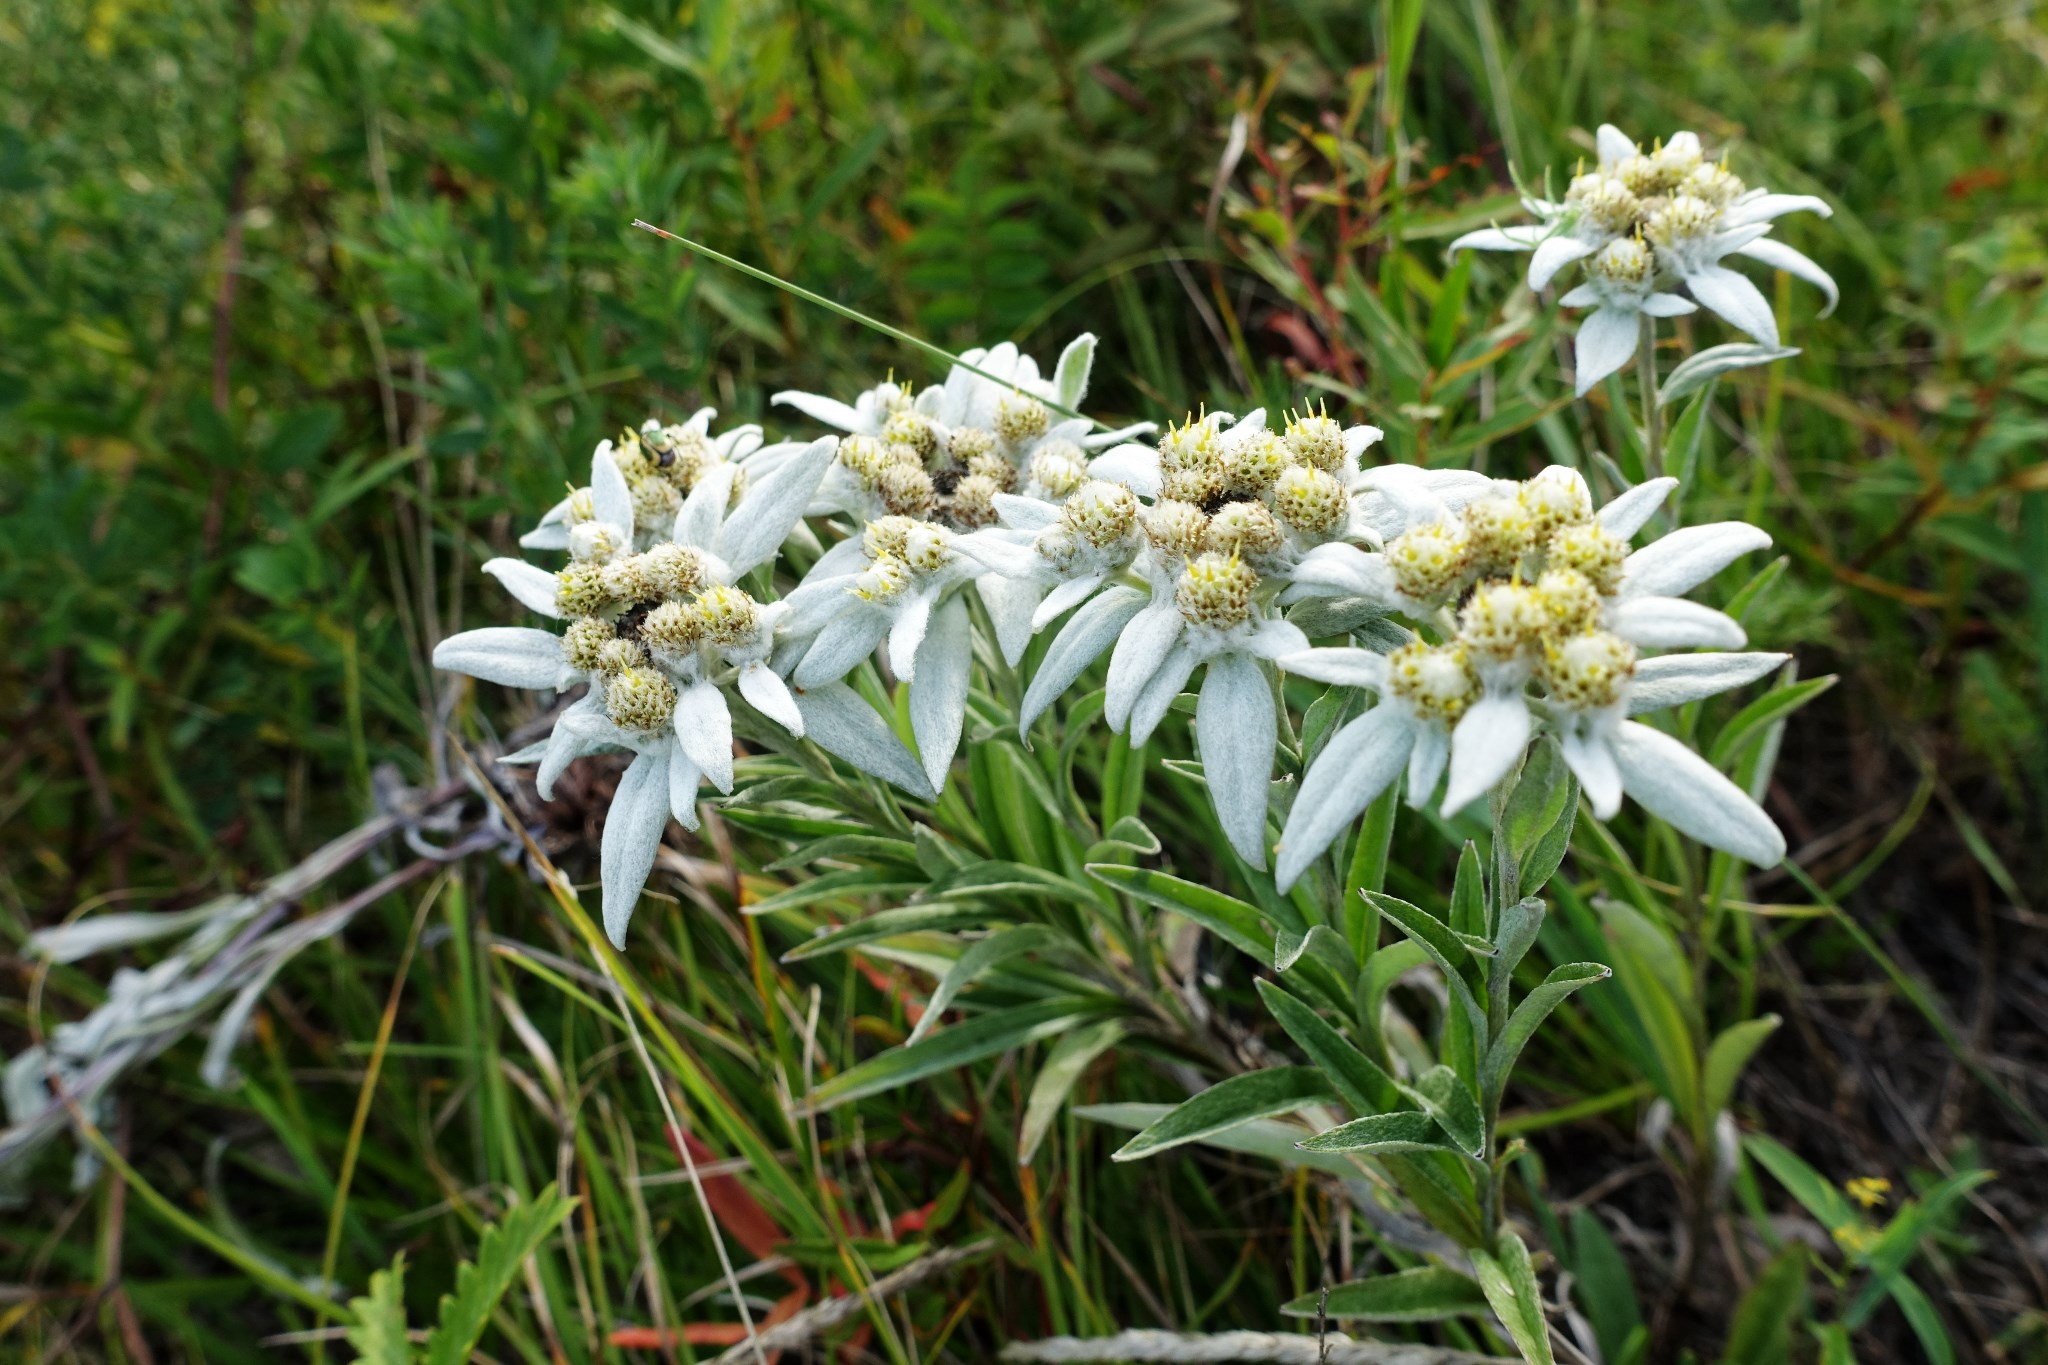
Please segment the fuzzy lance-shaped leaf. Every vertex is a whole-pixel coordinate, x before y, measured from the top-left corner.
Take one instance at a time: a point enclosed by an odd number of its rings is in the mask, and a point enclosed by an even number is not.
[[[1367,1154],[1433,1151],[1456,1152],[1436,1123],[1429,1115],[1414,1111],[1400,1111],[1359,1118],[1320,1133],[1298,1144],[1304,1152],[1355,1152]]]
[[[827,872],[761,899],[742,904],[742,914],[761,915],[806,908],[828,901],[901,896],[922,889],[924,883],[904,880],[904,870],[899,867],[842,869]]]
[[[807,842],[767,865],[764,871],[777,872],[807,867],[816,862],[830,860],[878,862],[914,869],[918,867],[916,846],[909,841],[871,834],[836,834]]]
[[[1484,1121],[1473,1093],[1465,1081],[1451,1067],[1440,1065],[1431,1068],[1403,1089],[1465,1153],[1476,1157],[1483,1151],[1485,1138]]]
[[[926,893],[929,899],[962,899],[975,896],[1016,895],[1028,898],[1051,897],[1082,906],[1099,905],[1096,895],[1083,885],[1055,873],[1021,863],[991,859],[971,863],[933,879]]]
[[[1346,1104],[1357,1114],[1373,1114],[1387,1109],[1398,1099],[1399,1091],[1393,1079],[1316,1011],[1270,979],[1258,978],[1255,984],[1270,1013],[1315,1065],[1324,1072]]]
[[[1845,1194],[1803,1160],[1774,1140],[1762,1134],[1751,1134],[1742,1139],[1745,1151],[1762,1165],[1825,1228],[1832,1229],[1860,1221],[1857,1212]]]
[[[1284,1305],[1281,1312],[1292,1317],[1347,1319],[1381,1322],[1422,1322],[1483,1313],[1490,1306],[1476,1280],[1442,1266],[1421,1266],[1387,1275],[1335,1285],[1323,1293],[1302,1296]]]
[[[1493,1254],[1476,1249],[1470,1253],[1477,1279],[1489,1303],[1528,1365],[1554,1365],[1540,1291],[1526,1246],[1512,1230],[1503,1230],[1497,1237]]]
[[[961,991],[981,974],[1008,958],[1027,953],[1056,951],[1069,942],[1053,929],[1040,925],[1024,925],[999,931],[972,944],[941,979],[927,1003],[923,1014],[906,1041],[906,1046],[914,1046],[927,1036]]]
[[[1509,852],[1519,867],[1518,894],[1525,896],[1536,894],[1554,873],[1568,846],[1577,800],[1577,787],[1554,737],[1546,735],[1533,745],[1508,802],[1504,817]]]
[[[1305,1152],[1298,1147],[1303,1130],[1299,1124],[1275,1118],[1253,1120],[1200,1139],[1195,1145],[1246,1154],[1288,1165],[1303,1166],[1352,1179],[1359,1175],[1356,1165],[1345,1157]],[[1146,1129],[1172,1111],[1174,1105],[1127,1102],[1078,1105],[1072,1110],[1077,1117],[1135,1132]]]
[[[1741,368],[1770,363],[1800,354],[1797,348],[1747,343],[1728,343],[1708,348],[1694,354],[1673,368],[1658,391],[1657,402],[1659,406],[1666,406],[1728,373]]]
[[[479,1242],[476,1260],[459,1266],[453,1292],[441,1297],[438,1319],[425,1346],[426,1365],[466,1365],[483,1334],[493,1310],[516,1278],[523,1263],[569,1215],[578,1201],[561,1196],[551,1183],[529,1202],[509,1209],[500,1221],[485,1228]]]
[[[1444,974],[1447,986],[1467,1013],[1475,1030],[1483,1034],[1487,1017],[1478,1004],[1463,974],[1461,965],[1467,954],[1466,948],[1449,928],[1429,913],[1407,902],[1383,893],[1361,892],[1379,911],[1382,917],[1393,923],[1434,962]]]
[[[1597,1215],[1583,1207],[1573,1214],[1571,1228],[1572,1261],[1575,1293],[1592,1326],[1604,1359],[1618,1364],[1627,1358],[1630,1340],[1645,1331],[1635,1286],[1628,1263]]]
[[[1779,723],[1832,687],[1838,680],[1833,674],[1774,689],[1747,705],[1724,726],[1712,744],[1709,759],[1714,766],[1725,769],[1746,748],[1774,725]]]
[[[993,916],[987,908],[954,904],[927,904],[882,911],[819,935],[789,950],[783,957],[784,962],[800,961],[832,954],[878,940],[921,931],[948,930],[984,926]]]
[[[1493,1041],[1485,1060],[1484,1083],[1490,1096],[1502,1093],[1520,1053],[1548,1015],[1570,995],[1582,987],[1607,979],[1613,973],[1604,965],[1587,962],[1560,965],[1516,1007],[1499,1036]]]
[[[1121,1021],[1111,1019],[1078,1028],[1060,1037],[1050,1049],[1033,1083],[1019,1129],[1018,1164],[1029,1166],[1061,1106],[1092,1062],[1124,1038],[1125,1028]]]
[[[1513,973],[1537,939],[1546,915],[1542,900],[1530,897],[1508,906],[1501,912],[1495,935],[1495,954],[1488,971],[1488,988],[1490,992],[1506,991],[1511,984]]]
[[[1275,1067],[1233,1076],[1183,1102],[1111,1155],[1118,1162],[1139,1160],[1188,1142],[1197,1141],[1249,1121],[1292,1112],[1308,1105],[1333,1102],[1338,1098],[1331,1084],[1315,1067]]]
[[[1728,1108],[1741,1075],[1758,1048],[1779,1026],[1782,1020],[1775,1013],[1741,1022],[1722,1031],[1709,1046],[1702,1075],[1702,1103],[1705,1114],[1713,1116]]]
[[[1031,1043],[1055,1036],[1114,1008],[1113,1002],[1100,998],[1069,995],[982,1014],[952,1026],[914,1048],[896,1046],[827,1080],[815,1090],[805,1113],[819,1113],[856,1099],[885,1091]]]
[[[347,1328],[345,1339],[357,1353],[359,1365],[411,1365],[412,1353],[408,1338],[403,1289],[406,1258],[401,1250],[388,1269],[378,1271],[371,1276],[367,1296],[350,1299],[349,1306],[355,1322]]]
[[[1486,914],[1486,888],[1476,843],[1466,840],[1457,863],[1450,903],[1449,927],[1463,939],[1478,938],[1483,940],[1491,931]],[[1492,956],[1490,944],[1486,955]]]
[[[1258,910],[1249,904],[1218,891],[1153,870],[1116,864],[1089,864],[1086,870],[1096,879],[1143,902],[1188,917],[1262,963],[1273,961],[1274,939]]]

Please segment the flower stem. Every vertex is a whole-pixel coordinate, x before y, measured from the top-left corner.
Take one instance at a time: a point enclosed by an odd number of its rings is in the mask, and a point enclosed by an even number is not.
[[[1661,411],[1657,403],[1657,378],[1655,354],[1656,336],[1656,321],[1646,313],[1641,318],[1642,336],[1637,348],[1637,379],[1641,403],[1643,438],[1645,445],[1645,478],[1660,478],[1664,472]]]

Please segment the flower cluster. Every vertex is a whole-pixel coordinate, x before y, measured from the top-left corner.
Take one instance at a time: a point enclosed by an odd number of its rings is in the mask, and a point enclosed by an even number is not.
[[[1783,857],[1783,836],[1751,798],[1680,742],[1626,717],[1711,695],[1756,680],[1786,661],[1780,653],[1643,654],[1662,649],[1739,650],[1746,634],[1730,616],[1679,596],[1770,539],[1752,525],[1730,522],[1680,529],[1633,551],[1630,542],[1678,483],[1670,478],[1649,481],[1596,510],[1578,472],[1556,465],[1523,482],[1502,481],[1456,510],[1440,505],[1372,553],[1347,547],[1318,559],[1318,579],[1386,603],[1428,634],[1385,655],[1355,648],[1318,649],[1279,660],[1288,672],[1378,693],[1380,704],[1333,735],[1307,772],[1279,845],[1278,881],[1288,887],[1354,817],[1406,770],[1411,804],[1422,804],[1444,780],[1443,814],[1451,815],[1494,788],[1518,766],[1538,720],[1551,727],[1597,818],[1612,817],[1625,791],[1682,832],[1762,865]]]
[[[1577,391],[1582,394],[1635,356],[1644,319],[1678,316],[1705,307],[1767,347],[1779,345],[1776,321],[1768,302],[1752,281],[1721,263],[1729,256],[1745,256],[1810,281],[1826,292],[1830,310],[1839,296],[1832,278],[1804,254],[1769,237],[1775,218],[1794,212],[1832,213],[1826,202],[1811,196],[1776,194],[1746,185],[1725,163],[1707,160],[1697,134],[1683,131],[1645,151],[1613,125],[1602,125],[1597,134],[1598,166],[1574,175],[1561,201],[1527,198],[1523,204],[1539,223],[1469,232],[1452,243],[1451,250],[1532,251],[1527,284],[1540,291],[1573,262],[1583,262],[1584,280],[1560,299],[1565,306],[1590,309],[1577,334]],[[1683,287],[1689,298],[1670,291]]]
[[[1676,484],[1656,479],[1595,510],[1583,478],[1560,466],[1521,482],[1361,460],[1382,433],[1309,412],[1273,429],[1263,412],[1193,416],[1148,441],[1149,425],[1105,433],[1072,413],[1084,395],[1094,339],[1070,345],[1049,381],[1010,345],[970,352],[944,382],[918,393],[884,382],[849,404],[807,393],[776,397],[845,433],[809,443],[764,444],[758,427],[711,435],[709,413],[600,444],[588,487],[572,490],[521,543],[568,556],[557,572],[512,558],[484,565],[527,608],[564,623],[560,632],[494,626],[453,637],[436,650],[437,665],[515,687],[586,690],[518,761],[536,762],[544,798],[569,761],[606,748],[634,753],[604,827],[604,920],[621,938],[670,817],[694,828],[699,780],[732,790],[735,705],[927,800],[942,790],[961,740],[975,651],[970,596],[978,596],[1004,658],[1019,663],[1034,634],[1065,618],[1027,684],[1019,720],[1024,732],[1103,655],[1109,655],[1103,717],[1134,744],[1146,743],[1200,668],[1194,732],[1208,793],[1230,846],[1252,867],[1265,867],[1282,672],[1373,691],[1379,704],[1329,738],[1305,776],[1278,848],[1283,889],[1403,770],[1418,805],[1447,779],[1442,809],[1455,812],[1509,776],[1539,723],[1553,729],[1598,816],[1612,815],[1624,790],[1686,833],[1760,863],[1777,861],[1783,839],[1754,803],[1681,743],[1626,717],[1756,680],[1783,656],[1644,652],[1744,644],[1734,620],[1678,596],[1767,539],[1738,522],[1677,531],[1637,551],[1629,543]],[[844,680],[878,651],[906,693],[914,755]],[[763,601],[779,552],[808,515],[829,543],[786,597]],[[1366,626],[1383,651],[1310,644]]]

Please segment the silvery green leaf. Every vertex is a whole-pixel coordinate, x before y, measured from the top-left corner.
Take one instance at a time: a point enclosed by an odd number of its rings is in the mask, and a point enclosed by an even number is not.
[[[836,455],[837,439],[828,437],[809,444],[766,475],[750,481],[747,493],[715,536],[715,550],[736,577],[773,558],[799,520]]]
[[[1265,838],[1268,797],[1278,726],[1272,692],[1262,668],[1247,656],[1226,653],[1209,660],[1197,710],[1196,732],[1205,778],[1218,818],[1233,848],[1252,868],[1263,869],[1266,864]]]
[[[1277,848],[1276,886],[1284,894],[1351,822],[1401,774],[1414,743],[1417,726],[1405,708],[1383,704],[1344,726],[1333,736],[1306,773]]]
[[[1083,333],[1072,341],[1063,351],[1057,363],[1053,383],[1055,402],[1069,410],[1077,410],[1086,392],[1097,342],[1093,333]]]
[[[936,795],[920,765],[886,722],[867,702],[843,682],[834,681],[796,693],[796,703],[804,719],[807,735],[823,749],[865,773],[887,781],[920,799],[935,799]]]
[[[546,631],[523,627],[489,627],[462,632],[439,642],[432,655],[434,667],[511,687],[533,690],[551,690],[560,680],[564,665],[562,639]]]
[[[956,593],[937,609],[918,651],[916,676],[910,685],[909,713],[928,782],[934,791],[943,790],[961,735],[965,716],[973,642],[972,623],[963,597]]]
[[[1020,709],[1019,729],[1027,734],[1038,717],[1116,640],[1149,600],[1143,590],[1121,585],[1108,589],[1080,608],[1058,633],[1033,677]]]
[[[1677,365],[1666,378],[1658,393],[1658,406],[1665,406],[1703,387],[1723,374],[1742,368],[1769,363],[1799,354],[1798,348],[1742,342],[1714,346],[1696,353]]]
[[[670,816],[669,757],[674,745],[662,743],[640,753],[622,776],[605,820],[601,841],[602,908],[605,931],[615,947],[624,948],[625,934],[652,867]]]
[[[29,953],[43,960],[60,964],[72,962],[110,949],[123,948],[167,937],[203,923],[240,904],[241,898],[220,898],[188,910],[176,912],[125,912],[98,916],[38,931],[28,940]]]

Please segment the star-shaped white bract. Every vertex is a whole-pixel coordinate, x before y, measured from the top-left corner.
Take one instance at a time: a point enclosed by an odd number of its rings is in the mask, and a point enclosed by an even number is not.
[[[1769,238],[1774,220],[1790,212],[1832,213],[1826,202],[1811,196],[1776,194],[1747,187],[1724,166],[1706,161],[1697,135],[1682,131],[1647,153],[1612,124],[1598,129],[1599,165],[1574,178],[1562,201],[1523,200],[1539,223],[1482,229],[1457,238],[1449,250],[1532,251],[1527,284],[1539,292],[1572,262],[1586,262],[1586,281],[1563,296],[1562,304],[1593,309],[1581,326],[1576,347],[1580,394],[1633,358],[1644,317],[1668,317],[1692,310],[1692,300],[1769,348],[1780,345],[1776,321],[1768,302],[1753,282],[1722,263],[1731,256],[1745,256],[1814,284],[1828,295],[1823,317],[1838,301],[1838,288],[1826,271],[1799,251]]]
[[[1681,596],[1769,539],[1755,528],[1736,521],[1678,529],[1633,552],[1627,545],[1677,484],[1672,479],[1651,480],[1593,512],[1581,477],[1556,465],[1521,484],[1502,481],[1458,510],[1416,499],[1412,524],[1378,553],[1336,546],[1311,564],[1319,589],[1368,597],[1447,635],[1440,644],[1418,640],[1388,656],[1357,649],[1318,650],[1280,660],[1287,672],[1375,692],[1381,703],[1334,735],[1306,776],[1281,846],[1280,881],[1288,886],[1355,816],[1406,769],[1411,804],[1428,801],[1447,770],[1442,814],[1452,816],[1504,779],[1520,761],[1539,719],[1552,724],[1600,819],[1613,814],[1624,788],[1683,832],[1758,863],[1782,857],[1783,839],[1756,805],[1689,751],[1684,762],[1670,757],[1671,740],[1624,717],[1751,682],[1783,661],[1781,656],[1726,654],[1639,659],[1642,649],[1739,649],[1747,638],[1732,617]]]
[[[739,466],[721,457],[704,461],[662,535],[636,528],[638,499],[610,441],[596,451],[587,497],[574,497],[554,521],[572,561],[558,574],[509,558],[484,566],[530,610],[571,623],[563,636],[531,628],[491,627],[458,634],[436,647],[435,666],[511,686],[556,690],[587,681],[591,690],[563,713],[547,739],[512,759],[539,763],[538,786],[544,800],[569,762],[586,754],[622,749],[635,753],[607,817],[602,850],[605,924],[614,941],[621,940],[669,817],[696,828],[696,791],[702,778],[727,793],[733,786],[733,728],[726,688],[797,737],[806,735],[808,714],[770,662],[787,604],[756,602],[736,581],[776,557],[834,456],[835,439],[826,437],[790,454],[759,479],[745,480]],[[652,443],[632,443],[644,478],[653,478]]]

